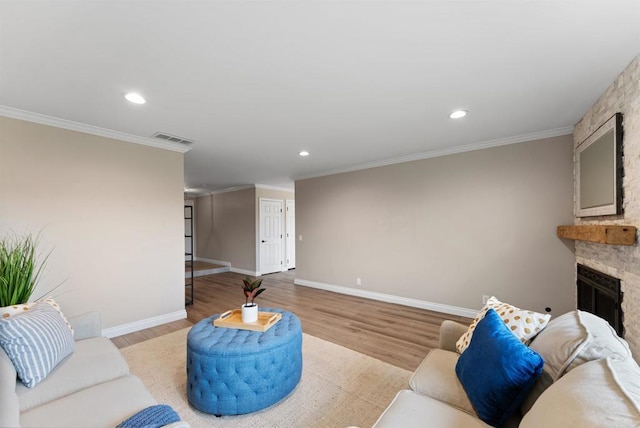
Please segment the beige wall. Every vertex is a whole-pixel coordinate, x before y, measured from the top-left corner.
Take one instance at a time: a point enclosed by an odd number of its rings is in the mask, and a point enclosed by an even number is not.
[[[296,181],[296,233],[304,238],[297,242],[296,280],[349,287],[443,305],[478,310],[482,305],[482,295],[492,295],[517,306],[543,311],[548,305],[556,315],[574,308],[573,261],[572,246],[555,237],[556,226],[572,222],[572,142],[571,135],[334,175]],[[356,287],[356,277],[362,278],[362,286]]]
[[[256,261],[256,226],[255,219],[256,205],[255,188],[254,188],[203,196],[196,199],[196,242],[197,246],[196,255],[200,258],[229,262],[233,268],[255,271]]]
[[[12,230],[18,233],[42,231],[41,250],[53,249],[42,283],[35,294],[45,292],[62,281],[67,281],[53,293],[69,316],[95,309],[101,313],[104,329],[184,310],[183,154],[8,118],[0,117],[0,236]]]
[[[623,179],[624,199],[623,203],[624,215],[576,219],[576,224],[619,224],[632,225],[640,228],[640,57],[636,57],[574,127],[574,142],[576,146],[585,139],[616,112],[621,112],[623,116],[624,135],[623,139],[624,163],[625,174]],[[640,357],[640,247],[637,242],[634,246],[614,246],[580,241],[576,241],[576,258],[577,262],[621,279],[622,290],[624,294],[622,306],[624,314],[625,338],[628,342],[636,359]]]

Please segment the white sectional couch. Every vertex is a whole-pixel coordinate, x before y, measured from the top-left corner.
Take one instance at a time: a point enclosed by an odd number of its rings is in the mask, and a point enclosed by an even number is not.
[[[124,420],[156,402],[139,379],[130,374],[126,361],[110,340],[101,336],[100,316],[96,313],[89,313],[68,319],[74,329],[75,351],[56,366],[44,380],[32,388],[25,387],[17,378],[16,369],[7,355],[0,346],[0,427],[115,427]],[[180,426],[189,426],[185,422]]]
[[[529,345],[544,359],[544,371],[519,409],[504,426],[528,428],[580,427],[625,428],[640,427],[640,369],[632,357],[627,344],[605,321],[589,313],[574,311],[551,320]],[[428,426],[441,428],[488,427],[477,415],[455,371],[459,356],[456,350],[456,342],[468,327],[446,320],[441,327],[440,348],[431,351],[412,376],[409,389],[400,391],[375,424],[375,428],[420,427]]]

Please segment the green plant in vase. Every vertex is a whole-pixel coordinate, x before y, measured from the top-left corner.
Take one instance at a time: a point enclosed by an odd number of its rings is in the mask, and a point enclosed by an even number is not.
[[[243,281],[243,291],[245,298],[245,303],[242,307],[242,321],[247,323],[252,322],[256,322],[258,318],[258,305],[254,301],[261,293],[265,291],[265,288],[261,288],[262,279],[253,279],[247,275]]]
[[[255,305],[254,300],[257,297],[264,291],[267,289],[261,287],[262,279],[253,279],[247,275],[243,281],[243,290],[246,300],[245,306],[249,307]],[[249,305],[249,299],[252,302]]]
[[[29,234],[21,237],[15,236],[4,237],[0,242],[0,307],[22,304],[27,303],[36,287],[44,266],[49,255],[45,256],[41,263],[37,262],[36,250],[37,240]]]

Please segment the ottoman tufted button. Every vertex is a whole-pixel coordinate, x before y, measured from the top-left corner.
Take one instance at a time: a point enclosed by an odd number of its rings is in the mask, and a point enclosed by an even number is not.
[[[248,413],[262,409],[278,402],[292,391],[300,380],[302,369],[302,333],[300,321],[294,314],[282,310],[261,308],[262,311],[280,312],[283,318],[266,332],[261,332],[215,327],[212,322],[218,315],[207,318],[194,325],[188,334],[187,343],[187,395],[190,403],[201,411],[217,415],[230,415]]]

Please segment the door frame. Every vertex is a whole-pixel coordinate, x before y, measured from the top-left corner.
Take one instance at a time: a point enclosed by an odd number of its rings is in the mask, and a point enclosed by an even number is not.
[[[284,251],[285,259],[285,263],[284,263],[286,270],[293,269],[295,268],[295,249],[296,245],[295,234],[295,199],[285,199],[285,218],[284,233],[285,253]],[[293,223],[294,231],[292,238],[293,252],[289,246],[287,236],[289,229],[290,225],[288,219],[289,207],[294,206],[294,219]],[[293,253],[293,263],[289,263],[292,258],[290,253]]]
[[[257,274],[259,277],[263,274],[261,254],[261,242],[262,214],[261,206],[263,201],[279,203],[281,208],[281,216],[280,227],[281,232],[280,245],[281,271],[287,271],[286,263],[284,263],[285,237],[285,218],[286,216],[284,211],[285,205],[285,200],[281,199],[267,198],[260,197],[258,205],[258,226],[256,229],[256,250]]]

